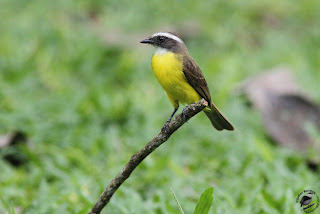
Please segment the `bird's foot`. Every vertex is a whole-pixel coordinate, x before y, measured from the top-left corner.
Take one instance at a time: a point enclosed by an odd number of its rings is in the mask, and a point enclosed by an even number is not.
[[[161,130],[163,133],[168,134],[169,125],[170,121],[167,121],[164,125]]]

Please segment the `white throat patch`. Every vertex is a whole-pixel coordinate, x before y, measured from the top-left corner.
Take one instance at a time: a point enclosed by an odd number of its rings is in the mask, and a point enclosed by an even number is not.
[[[151,36],[152,37],[160,36],[164,36],[172,39],[181,43],[183,43],[183,41],[178,37],[172,34],[164,32],[158,32],[160,33],[156,33]]]
[[[156,55],[163,55],[169,52],[167,49],[162,48],[158,47],[155,52]]]

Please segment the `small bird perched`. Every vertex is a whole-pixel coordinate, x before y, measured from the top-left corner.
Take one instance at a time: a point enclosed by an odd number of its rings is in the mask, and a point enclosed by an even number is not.
[[[301,207],[307,205],[311,203],[313,194],[311,193],[310,193],[306,195],[301,198],[300,203]]]
[[[208,86],[200,68],[194,60],[189,54],[187,49],[184,43],[177,34],[170,32],[158,32],[160,33],[155,33],[148,38],[141,41],[140,43],[150,44],[156,47],[156,50],[152,57],[151,63],[153,72],[168,97],[174,108],[173,112],[165,124],[164,129],[169,124],[172,118],[178,109],[180,104],[190,104],[198,102],[200,99],[204,98],[210,105],[204,109],[204,112],[210,120],[213,126],[218,130],[234,130],[234,128],[213,103],[210,94]]]

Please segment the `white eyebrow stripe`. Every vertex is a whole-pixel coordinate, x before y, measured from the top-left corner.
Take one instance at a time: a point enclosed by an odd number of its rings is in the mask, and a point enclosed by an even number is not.
[[[160,36],[164,36],[172,39],[177,41],[181,43],[183,43],[183,41],[178,37],[172,34],[163,32],[158,32],[160,33],[156,33],[151,36],[152,37]]]

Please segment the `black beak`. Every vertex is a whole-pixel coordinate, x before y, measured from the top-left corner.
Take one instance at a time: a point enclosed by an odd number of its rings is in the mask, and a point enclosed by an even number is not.
[[[154,41],[149,38],[148,38],[146,39],[145,39],[141,41],[140,42],[140,43],[153,44],[154,44]]]

